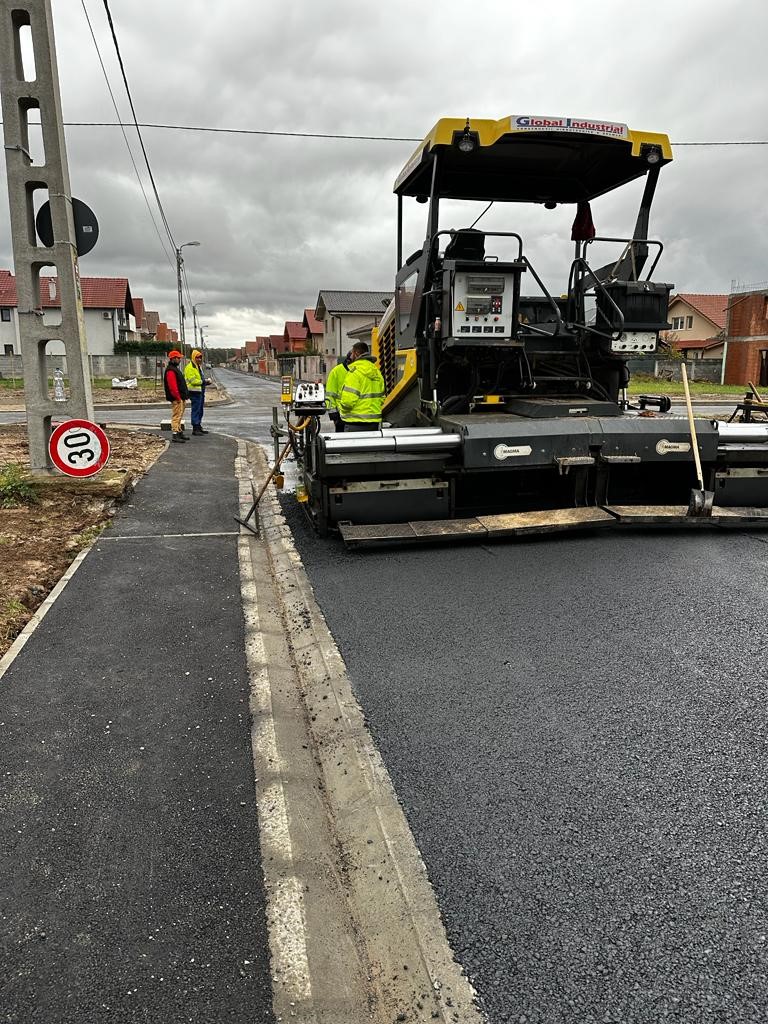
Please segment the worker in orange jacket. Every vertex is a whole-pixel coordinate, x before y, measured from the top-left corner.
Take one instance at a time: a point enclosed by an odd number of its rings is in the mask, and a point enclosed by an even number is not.
[[[180,367],[182,353],[173,349],[168,355],[168,363],[165,369],[163,381],[166,399],[171,403],[172,442],[179,443],[187,440],[182,429],[182,419],[186,401],[189,395],[187,385]]]

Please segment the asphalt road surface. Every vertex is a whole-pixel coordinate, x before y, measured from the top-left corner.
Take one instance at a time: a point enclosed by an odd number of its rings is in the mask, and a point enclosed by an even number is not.
[[[492,1023],[560,1024],[690,1022],[755,1024],[768,1020],[768,840],[765,805],[768,740],[765,604],[766,535],[630,533],[451,547],[347,552],[338,541],[313,538],[288,495],[285,502],[313,587],[348,665],[355,688],[423,854],[455,952],[466,968]],[[266,442],[277,384],[217,371],[236,403],[207,413],[206,426]],[[157,422],[158,411],[129,412],[125,420]]]
[[[233,401],[225,405],[208,405],[205,410],[204,425],[208,430],[219,431],[256,441],[268,441],[272,415],[272,407],[279,403],[279,382],[266,380],[232,371],[216,369],[213,376],[224,385]],[[96,410],[96,420],[103,421],[158,426],[161,419],[169,419],[170,406],[158,408],[133,407],[124,409],[112,409],[105,407]],[[22,422],[25,418],[24,413],[0,413],[0,423]],[[185,416],[189,420],[188,408]]]
[[[214,430],[218,430],[256,441],[268,442],[272,406],[279,403],[279,382],[228,370],[216,369],[213,376],[224,385],[233,400],[232,404],[220,406],[208,405],[205,414],[205,427]],[[102,407],[95,416],[100,422],[107,417],[110,422],[158,425],[160,418],[169,418],[166,409],[144,409],[133,407],[129,409],[109,409]],[[731,415],[736,399],[726,402],[694,402],[696,414],[715,417]],[[25,415],[20,412],[0,412],[0,424],[24,421]],[[684,403],[675,401],[671,411],[676,415],[685,415]]]
[[[349,667],[351,677],[427,865],[455,952],[467,970],[492,1021],[567,1024],[599,1022],[761,1022],[768,1019],[768,841],[765,806],[768,705],[765,659],[765,539],[755,535],[641,533],[508,543],[362,552],[314,539],[294,510],[290,517],[313,587]]]

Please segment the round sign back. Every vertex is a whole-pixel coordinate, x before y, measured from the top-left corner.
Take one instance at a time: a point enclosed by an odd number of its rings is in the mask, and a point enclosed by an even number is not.
[[[96,244],[99,234],[99,226],[95,215],[89,207],[77,198],[72,197],[72,208],[75,231],[76,247],[78,256],[83,256],[90,252]],[[51,247],[54,242],[50,204],[47,200],[40,208],[36,217],[36,228],[38,235],[45,246]]]
[[[57,469],[68,476],[77,477],[88,477],[96,475],[105,465],[110,455],[110,446],[107,436],[101,427],[89,421],[81,419],[71,419],[59,425],[53,430],[49,442],[49,452],[51,460]]]

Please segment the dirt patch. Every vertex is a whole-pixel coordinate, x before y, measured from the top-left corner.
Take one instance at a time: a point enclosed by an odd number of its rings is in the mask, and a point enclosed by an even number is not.
[[[90,493],[88,482],[52,479],[39,489],[37,503],[6,509],[0,508],[0,658],[6,651],[78,553],[94,539],[116,511],[118,503],[113,496],[96,493],[100,477],[96,477]],[[166,446],[159,436],[142,431],[109,427],[111,451],[109,470],[125,470],[135,482],[154,462]],[[0,426],[0,469],[10,464],[28,465],[28,449],[25,429],[22,425]]]

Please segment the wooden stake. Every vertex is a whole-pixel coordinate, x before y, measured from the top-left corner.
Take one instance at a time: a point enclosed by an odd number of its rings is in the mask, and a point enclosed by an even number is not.
[[[685,395],[688,419],[693,449],[694,458],[699,488],[703,493],[704,489],[704,482],[696,431],[686,367],[684,361],[681,365],[682,379]]]

